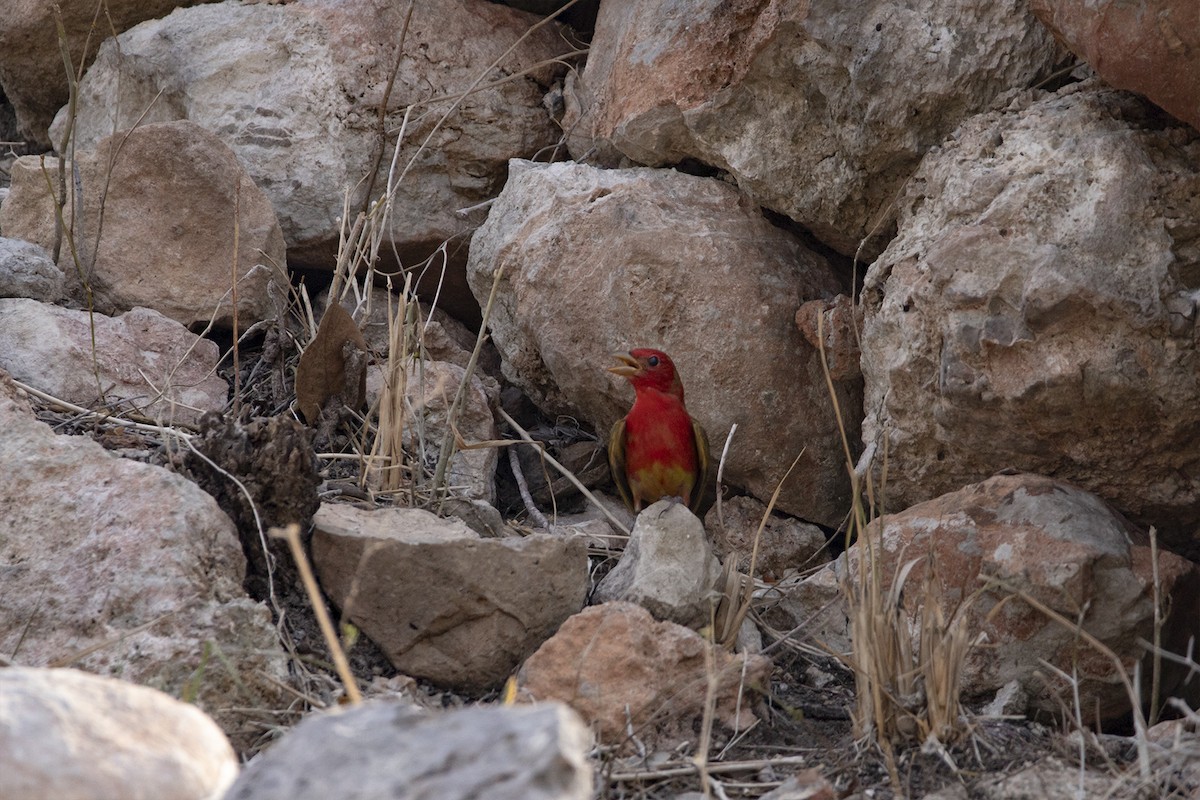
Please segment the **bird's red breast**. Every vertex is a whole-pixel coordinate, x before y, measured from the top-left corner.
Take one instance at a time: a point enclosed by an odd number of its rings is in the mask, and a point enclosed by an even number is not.
[[[628,415],[614,425],[609,441],[609,457],[615,483],[625,502],[635,513],[664,497],[679,497],[695,512],[703,494],[708,461],[707,439],[702,428],[692,420],[685,407],[682,383],[670,358],[660,350],[636,349],[616,357],[623,363],[609,371],[627,378],[635,389],[635,401]]]

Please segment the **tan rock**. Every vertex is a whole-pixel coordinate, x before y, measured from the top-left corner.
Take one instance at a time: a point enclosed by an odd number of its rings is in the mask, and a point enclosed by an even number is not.
[[[812,569],[827,561],[825,534],[819,527],[773,513],[768,517],[758,541],[755,573],[770,579],[778,579],[788,571]],[[715,506],[705,517],[705,529],[713,544],[715,553],[724,563],[731,555],[736,557],[740,570],[748,570],[755,547],[755,538],[766,511],[766,506],[761,501],[742,496],[723,501],[720,516]]]
[[[1200,230],[1187,221],[1200,216],[1200,137],[1185,127],[1163,129],[1141,100],[1093,86],[1064,90],[1056,95],[970,120],[941,151],[928,157],[901,203],[900,234],[866,275],[862,365],[867,389],[863,441],[877,445],[876,469],[886,449],[888,505],[900,509],[1011,467],[1057,477],[1096,493],[1143,525],[1153,524],[1179,542],[1200,524],[1200,377],[1196,359],[1196,269],[1200,256]]]
[[[711,645],[695,631],[673,623],[655,621],[647,610],[630,603],[614,602],[588,608],[564,622],[558,632],[527,660],[519,675],[521,694],[535,700],[561,700],[579,712],[594,729],[601,746],[617,746],[626,742],[627,724],[646,746],[670,751],[681,739],[694,740],[693,725],[698,723],[704,709],[709,675],[716,672],[716,722],[727,731],[742,730],[755,719],[750,709],[753,693],[767,687],[772,662],[763,656],[733,655]]]
[[[292,699],[279,688],[288,680],[286,659],[267,608],[248,599],[241,588],[246,563],[231,523],[212,498],[191,482],[162,468],[115,457],[85,437],[59,436],[16,403],[0,395],[0,509],[0,571],[0,652],[22,666],[68,665],[160,689],[176,697],[194,693],[196,705],[211,714],[241,752],[252,748],[263,733],[263,710],[276,711]]]
[[[443,686],[476,690],[497,686],[568,617],[582,607],[587,589],[587,556],[582,541],[537,534],[521,538],[481,538],[460,521],[441,519],[423,510],[394,508],[365,511],[346,505],[323,505],[316,514],[312,548],[314,564],[323,588],[348,618],[379,646],[398,670]]]
[[[739,425],[725,468],[725,481],[767,499],[798,454],[804,453],[780,495],[779,508],[815,521],[836,525],[848,506],[848,486],[842,446],[817,352],[806,343],[794,324],[795,311],[806,299],[834,296],[840,288],[826,262],[785,232],[770,225],[747,199],[725,183],[663,170],[602,170],[571,163],[541,165],[513,161],[508,184],[473,240],[468,275],[477,297],[487,298],[498,270],[503,267],[490,324],[505,374],[550,414],[568,414],[589,423],[603,436],[633,403],[628,383],[606,372],[614,352],[641,346],[660,347],[671,355],[682,376],[689,411],[708,430],[714,465],[732,423]],[[854,382],[836,384],[851,441],[857,435],[858,388]]]
[[[139,306],[150,307],[188,326],[203,326],[213,319],[219,327],[231,327],[233,311],[232,294],[233,244],[237,227],[237,308],[243,330],[255,321],[281,314],[286,297],[285,252],[280,229],[267,197],[255,185],[233,151],[205,129],[186,121],[142,126],[107,137],[92,146],[79,145],[75,163],[82,188],[80,213],[74,226],[78,268],[66,242],[59,260],[66,268],[69,292],[78,300],[86,299],[82,276],[86,274],[97,311],[114,314]],[[6,234],[54,248],[55,208],[38,157],[19,158],[13,169],[12,193],[0,209],[0,226]],[[46,161],[47,169],[56,176],[58,161]]]
[[[103,14],[98,17],[96,7],[88,3],[47,4],[34,0],[5,0],[0,5],[0,82],[16,116],[19,134],[43,147],[52,146],[47,130],[54,116],[68,101],[69,90],[58,26],[60,20],[74,71],[91,63],[101,41],[113,31],[119,33],[145,20],[166,15],[175,8],[191,5],[200,0],[118,0],[106,3]],[[53,142],[54,147],[62,143],[59,139]]]
[[[1110,0],[1029,0],[1033,13],[1078,56],[1089,64],[1111,87],[1139,92],[1178,118],[1200,130],[1200,86],[1195,79],[1200,67],[1200,6],[1190,0],[1153,0],[1147,3],[1133,4]]]
[[[149,309],[139,307],[113,318],[22,299],[0,299],[0,367],[22,382],[61,399],[89,408],[109,409],[116,413],[131,411],[165,423],[194,425],[204,412],[225,408],[229,385],[215,373],[219,352],[215,342],[195,336],[177,322]]]
[[[105,800],[118,797],[130,800],[207,800],[221,796],[238,775],[238,759],[224,734],[203,711],[157,690],[69,669],[40,669],[17,667],[0,670],[0,777],[0,796],[28,800]]]
[[[1075,634],[1076,624],[1116,653],[1129,676],[1146,654],[1140,642],[1154,636],[1154,571],[1147,539],[1093,495],[1049,478],[1023,474],[998,476],[881,519],[867,535],[880,536],[875,526],[882,525],[882,581],[888,587],[898,565],[919,559],[906,581],[904,596],[916,647],[916,617],[930,563],[934,564],[938,602],[947,616],[978,591],[982,591],[967,606],[967,632],[983,640],[969,652],[961,679],[965,698],[988,699],[1009,682],[1016,682],[1028,697],[1028,709],[1054,714],[1075,704],[1070,687],[1042,665],[1043,660],[1068,674],[1078,671],[1079,707],[1102,719],[1113,719],[1129,711],[1129,698],[1111,661]],[[808,587],[792,594],[790,613],[793,624],[808,621],[808,633],[841,651],[849,648],[846,607],[838,583],[847,566],[841,558],[806,582]],[[1158,577],[1166,608],[1175,612],[1166,618],[1162,643],[1172,652],[1183,652],[1194,625],[1193,609],[1200,585],[1194,566],[1182,557],[1159,550]],[[851,581],[856,581],[862,540],[850,549]],[[1066,625],[1047,616],[1022,598],[1030,597],[1066,619]],[[1168,669],[1163,683],[1164,697],[1174,690],[1181,676]],[[1147,662],[1141,674],[1148,681],[1150,670]]]
[[[989,107],[1001,94],[1032,85],[1054,68],[1059,52],[1051,36],[1031,16],[1024,1],[986,4],[931,0],[914,3],[891,0],[753,0],[736,4],[708,3],[683,10],[667,0],[632,0],[602,4],[585,70],[567,83],[565,129],[573,158],[615,165],[617,154],[651,166],[693,159],[729,172],[754,201],[792,217],[840,252],[852,256],[863,241],[866,258],[878,253],[891,233],[889,206],[927,148],[938,143],[964,119]]]
[[[394,268],[393,248],[406,267],[414,267],[448,241],[445,254],[436,256],[420,285],[431,297],[440,283],[442,306],[465,319],[463,303],[474,305],[462,278],[466,235],[483,218],[482,210],[463,217],[457,210],[479,205],[500,190],[509,157],[528,157],[556,142],[561,134],[540,104],[547,86],[564,67],[553,59],[573,48],[563,28],[555,24],[528,31],[538,18],[483,0],[434,0],[416,4],[404,37],[404,52],[398,61],[396,50],[408,8],[383,0],[348,5],[334,0],[282,4],[225,2],[193,7],[139,27],[105,43],[79,89],[78,140],[85,147],[115,129],[128,128],[144,113],[146,122],[189,119],[216,133],[234,150],[275,206],[293,265],[332,268],[348,190],[351,216],[364,207],[369,182],[376,201],[392,182],[395,192],[379,254]],[[486,77],[476,91],[459,99],[482,75]],[[381,142],[379,106],[387,107]],[[402,131],[402,148],[394,160],[393,150]]]

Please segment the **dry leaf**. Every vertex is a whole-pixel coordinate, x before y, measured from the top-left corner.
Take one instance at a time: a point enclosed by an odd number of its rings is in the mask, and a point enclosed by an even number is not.
[[[331,302],[320,323],[316,336],[303,353],[297,367],[295,384],[297,404],[305,420],[310,426],[315,424],[321,411],[332,397],[344,396],[348,405],[357,406],[365,396],[365,371],[359,371],[357,387],[351,387],[351,393],[346,392],[346,368],[345,345],[349,344],[365,353],[367,345],[357,325],[347,311],[339,303]]]

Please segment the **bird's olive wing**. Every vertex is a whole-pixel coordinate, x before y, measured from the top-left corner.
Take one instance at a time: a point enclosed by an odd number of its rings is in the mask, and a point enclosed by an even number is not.
[[[626,420],[622,418],[614,424],[611,430],[608,443],[608,456],[611,474],[619,494],[626,505],[630,510],[634,509],[632,494],[628,479],[628,473],[626,467],[625,445],[626,441]]]
[[[706,434],[702,426],[693,419],[692,424],[696,454],[697,475],[688,504],[689,509],[694,513],[699,514],[699,510],[708,482],[707,478],[709,470],[709,446]]]

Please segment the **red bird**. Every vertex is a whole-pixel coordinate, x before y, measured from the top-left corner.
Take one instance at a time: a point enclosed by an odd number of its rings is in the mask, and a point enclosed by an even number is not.
[[[696,514],[704,491],[708,462],[708,442],[703,428],[690,417],[685,407],[683,386],[670,358],[661,351],[642,348],[614,356],[623,364],[609,368],[610,372],[627,378],[635,390],[635,401],[628,415],[613,426],[609,440],[609,461],[614,480],[624,502],[635,513],[664,497],[678,497]]]

